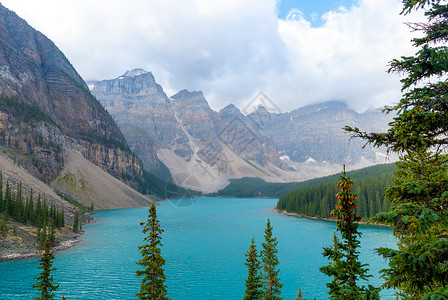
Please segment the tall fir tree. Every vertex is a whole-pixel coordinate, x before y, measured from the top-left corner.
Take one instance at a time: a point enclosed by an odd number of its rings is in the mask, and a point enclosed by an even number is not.
[[[403,95],[397,105],[385,108],[386,112],[394,112],[396,116],[386,133],[365,133],[356,128],[346,127],[355,137],[359,137],[376,146],[384,146],[400,155],[400,160],[397,164],[396,181],[386,192],[392,204],[391,212],[379,214],[377,220],[391,225],[398,240],[398,249],[381,248],[377,251],[389,261],[389,268],[383,270],[383,275],[386,280],[385,286],[397,288],[397,295],[409,299],[415,299],[437,297],[441,294],[447,293],[448,271],[448,184],[446,145],[448,145],[448,82],[446,78],[448,71],[448,30],[448,5],[446,1],[432,0],[403,0],[403,14],[408,14],[415,10],[424,9],[428,21],[408,24],[413,31],[422,32],[421,36],[412,40],[414,46],[419,49],[414,56],[405,56],[391,61],[389,71],[406,75],[401,79]]]
[[[53,275],[50,274],[57,269],[53,265],[54,256],[50,249],[50,243],[47,239],[44,245],[44,252],[40,260],[38,268],[43,270],[41,271],[40,276],[36,277],[37,283],[33,284],[33,288],[36,288],[41,294],[37,297],[33,299],[38,300],[47,300],[54,299],[55,295],[53,292],[57,290],[59,285],[53,285]]]
[[[246,290],[244,295],[243,300],[263,300],[263,292],[262,287],[263,289],[260,260],[259,262],[254,238],[252,238],[250,248],[246,254],[245,253],[246,259],[245,265],[246,265],[248,269],[248,276],[245,281]]]
[[[297,297],[293,300],[304,300],[301,289],[300,287],[297,295]]]
[[[268,218],[264,236],[265,241],[262,245],[262,249],[260,253],[263,269],[263,287],[264,291],[263,295],[263,299],[270,300],[277,300],[282,299],[281,294],[281,289],[283,285],[280,281],[278,275],[280,270],[277,267],[279,263],[277,256],[277,239],[273,235],[273,227],[272,227],[269,219]]]
[[[140,290],[136,295],[139,299],[162,300],[167,300],[172,298],[167,297],[167,287],[165,283],[166,278],[163,267],[165,264],[165,260],[161,254],[161,247],[163,246],[161,242],[163,230],[160,226],[157,216],[156,207],[154,201],[153,201],[149,210],[148,219],[146,223],[141,223],[144,227],[142,231],[145,235],[144,240],[144,244],[138,247],[141,257],[141,259],[136,263],[144,269],[136,271],[136,275],[142,279]]]
[[[77,233],[79,230],[79,218],[78,211],[76,211],[74,216],[73,231],[75,233]]]
[[[389,268],[382,270],[383,276],[386,280],[385,287],[398,289],[397,295],[407,298],[419,299],[426,294],[438,293],[439,290],[447,292],[448,280],[448,242],[446,238],[447,234],[448,190],[448,156],[431,152],[406,154],[397,164],[395,184],[387,189],[386,194],[394,205],[389,213],[381,213],[376,216],[375,220],[392,226],[398,241],[398,249],[380,248],[376,251],[389,261]]]
[[[352,191],[353,181],[345,174],[345,166],[337,186],[342,190],[337,194],[338,202],[335,209],[331,213],[332,216],[337,218],[337,230],[340,231],[342,241],[339,240],[335,234],[333,240],[333,246],[324,248],[323,255],[332,261],[329,264],[320,268],[320,271],[334,279],[326,285],[329,289],[330,299],[345,300],[352,300],[364,298],[366,299],[379,299],[378,289],[370,285],[367,287],[360,287],[357,281],[367,279],[372,276],[367,274],[366,264],[362,264],[359,260],[359,253],[358,249],[360,245],[359,237],[362,235],[358,230],[358,222],[362,219],[354,213],[357,207],[356,200],[356,195]]]

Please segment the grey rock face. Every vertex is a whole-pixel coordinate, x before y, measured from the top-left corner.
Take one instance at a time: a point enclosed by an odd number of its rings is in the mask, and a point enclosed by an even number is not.
[[[115,79],[90,83],[91,91],[96,97],[107,109],[116,121],[120,128],[127,133],[126,137],[130,143],[131,149],[135,150],[137,145],[142,143],[148,146],[138,148],[139,157],[145,160],[148,165],[157,164],[157,160],[148,159],[157,157],[156,149],[148,145],[157,145],[157,147],[172,150],[178,155],[190,161],[193,152],[188,142],[188,137],[182,129],[177,119],[171,102],[163,90],[161,86],[156,83],[152,74],[141,69],[137,70],[127,71],[125,74]],[[139,137],[135,136],[135,132],[123,129],[127,126],[132,126],[138,129]],[[140,149],[146,149],[152,153],[142,153]]]
[[[228,149],[249,163],[254,162],[263,167],[270,163],[284,170],[289,170],[288,161],[303,163],[310,160],[332,164],[351,164],[363,159],[376,160],[375,149],[368,147],[362,149],[363,143],[358,140],[349,141],[349,136],[342,131],[346,125],[360,127],[370,131],[384,131],[390,118],[379,111],[369,111],[361,114],[349,109],[343,102],[330,102],[307,106],[288,113],[272,113],[262,106],[246,116],[232,103],[217,113],[210,108],[202,92],[183,90],[168,98],[161,86],[157,84],[152,74],[140,69],[129,71],[115,79],[91,83],[92,92],[107,108],[119,125],[132,148],[146,164],[154,163],[157,157],[157,151],[167,149],[188,162],[194,157],[211,166],[217,164],[224,149]]]
[[[272,137],[278,150],[281,154],[289,157],[292,161],[299,162],[304,162],[311,158],[317,161],[332,163],[344,163],[348,164],[357,162],[362,157],[369,159],[375,159],[376,156],[374,148],[368,146],[363,149],[364,143],[358,139],[354,139],[350,140],[350,136],[344,132],[343,128],[347,125],[349,126],[362,128],[368,131],[384,131],[391,117],[383,114],[378,110],[374,110],[363,113],[358,113],[350,109],[343,102],[327,102],[327,103],[312,105],[297,109],[289,113],[285,113],[273,116],[267,120],[267,129],[268,135]]]
[[[126,141],[119,128],[112,118],[92,95],[86,84],[61,51],[45,36],[31,27],[23,20],[0,4],[0,85],[1,97],[14,100],[19,106],[36,107],[50,119],[38,124],[31,124],[32,120],[23,115],[18,108],[10,104],[3,103],[1,110],[8,119],[16,114],[20,115],[18,121],[23,121],[22,127],[42,127],[41,133],[35,132],[31,135],[25,134],[18,136],[16,132],[9,131],[15,126],[5,126],[1,131],[1,135],[16,138],[19,145],[21,140],[25,143],[32,145],[45,145],[51,155],[47,158],[39,156],[37,177],[51,179],[55,172],[61,169],[64,160],[59,159],[54,162],[48,162],[53,158],[60,157],[62,148],[68,140],[78,143],[85,157],[117,177],[128,172],[135,174],[141,174],[141,166],[130,151],[120,151],[126,148]],[[18,154],[25,160],[32,160],[27,154],[31,151],[41,151],[36,147],[30,150],[23,147],[16,147]],[[50,139],[46,132],[57,132],[56,135],[63,135],[65,139]],[[11,145],[5,142],[6,147]]]

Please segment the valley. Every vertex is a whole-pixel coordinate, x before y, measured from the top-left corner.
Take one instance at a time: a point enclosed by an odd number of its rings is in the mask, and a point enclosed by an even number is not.
[[[394,161],[394,156],[388,156],[385,149],[378,149],[368,146],[364,148],[360,140],[350,140],[343,130],[344,126],[363,126],[373,131],[384,131],[392,117],[373,109],[362,113],[357,113],[342,102],[333,101],[299,108],[290,112],[282,113],[264,93],[260,93],[243,110],[245,114],[232,103],[217,112],[211,109],[202,92],[183,90],[168,98],[161,85],[157,83],[153,74],[142,69],[133,69],[114,79],[87,83],[93,94],[105,107],[120,127],[131,148],[146,166],[156,168],[162,163],[169,169],[175,182],[183,187],[207,193],[216,192],[226,187],[231,179],[237,179],[245,177],[256,177],[269,182],[296,182],[340,172],[343,163],[352,170],[380,163]]]
[[[228,2],[186,1],[181,3],[136,1],[133,5],[118,1],[37,2],[1,0],[24,13],[26,20],[0,3],[0,273],[5,275],[0,286],[0,299],[213,299],[278,300],[286,298],[343,299],[445,299],[448,295],[448,158],[447,49],[448,4],[443,1],[382,0],[374,5],[369,1],[351,1],[320,15],[312,13],[309,21],[293,1]],[[414,56],[398,56],[404,48],[402,29],[395,22],[425,34],[411,39],[413,47],[420,48]],[[392,18],[389,13],[401,11],[400,18],[422,9],[413,21],[426,17],[426,22],[412,23]],[[387,74],[378,72],[383,63],[388,66]]]

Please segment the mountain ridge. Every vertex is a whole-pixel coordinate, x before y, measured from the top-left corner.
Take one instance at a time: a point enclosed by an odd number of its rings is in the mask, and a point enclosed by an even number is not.
[[[34,176],[47,183],[51,182],[64,168],[67,151],[77,151],[87,160],[96,165],[104,171],[138,189],[139,185],[138,180],[144,171],[140,161],[131,151],[121,131],[111,116],[91,93],[86,83],[73,67],[67,58],[54,43],[43,34],[33,28],[16,14],[0,4],[0,78],[0,148],[21,166]]]
[[[354,167],[361,167],[384,162],[385,151],[375,149],[368,147],[363,150],[361,142],[355,141],[349,142],[342,129],[346,125],[355,125],[363,122],[368,124],[369,129],[380,130],[388,124],[387,119],[378,110],[359,114],[340,101],[331,101],[299,108],[286,113],[281,113],[275,109],[275,105],[261,98],[262,108],[253,103],[251,109],[243,109],[246,114],[233,104],[229,104],[217,112],[211,109],[202,91],[190,91],[185,88],[169,98],[151,72],[134,76],[133,82],[121,76],[117,78],[89,83],[92,92],[106,108],[121,127],[130,125],[138,127],[146,135],[138,142],[153,141],[154,145],[149,156],[153,159],[160,160],[169,168],[174,178],[179,174],[189,174],[198,178],[206,187],[202,186],[201,190],[206,192],[215,191],[227,185],[229,179],[253,176],[272,182],[282,182],[299,181],[338,172],[342,164],[348,164]],[[132,83],[144,81],[140,86],[151,83],[152,88],[143,91],[144,97],[130,93],[133,88]],[[163,107],[152,100],[158,98],[164,98]],[[110,99],[126,99],[127,103],[111,102]],[[108,89],[107,86],[121,85],[122,89]],[[138,105],[145,106],[145,109],[133,109]],[[322,173],[311,175],[320,169]],[[136,149],[135,143],[131,148]],[[264,104],[272,105],[268,108]]]

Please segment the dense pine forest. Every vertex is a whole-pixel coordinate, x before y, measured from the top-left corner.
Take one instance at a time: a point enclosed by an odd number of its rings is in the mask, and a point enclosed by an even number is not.
[[[335,174],[333,175],[317,178],[301,182],[275,183],[267,182],[259,178],[253,178],[231,179],[229,185],[216,193],[210,194],[206,196],[238,197],[240,198],[263,197],[271,197],[275,198],[280,197],[290,192],[312,186],[325,183],[333,183],[338,182],[339,174]],[[394,164],[383,164],[348,172],[349,176],[356,180],[371,177],[380,176],[387,173],[392,173],[395,168]]]
[[[315,181],[315,184],[298,189],[279,197],[279,201],[277,205],[277,209],[308,216],[325,218],[329,218],[331,211],[336,208],[337,200],[335,196],[338,192],[336,176],[330,176],[322,178],[320,184]],[[363,169],[349,173],[350,177],[357,180],[354,190],[358,197],[358,207],[356,212],[362,219],[366,220],[376,215],[377,213],[389,211],[390,207],[390,203],[388,199],[384,197],[385,192],[385,188],[392,184],[394,165],[382,165]]]
[[[65,226],[64,211],[57,208],[52,204],[48,205],[45,199],[39,194],[35,201],[32,189],[28,197],[23,195],[22,186],[21,182],[17,183],[16,191],[14,191],[7,180],[5,187],[3,186],[2,174],[0,170],[0,212],[2,216],[1,224],[0,228],[3,235],[8,234],[8,217],[18,222],[25,224],[34,226],[38,228],[37,235],[37,241],[39,244],[40,248],[43,248],[43,243],[48,239],[53,246],[56,242],[55,237],[55,232],[56,228],[61,228]]]

